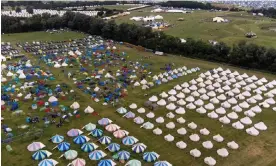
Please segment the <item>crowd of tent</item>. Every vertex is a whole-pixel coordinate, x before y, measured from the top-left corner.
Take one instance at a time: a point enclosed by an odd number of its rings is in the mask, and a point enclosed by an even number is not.
[[[126,166],[130,165],[141,166],[142,164],[140,160],[134,159],[130,159],[132,153],[139,154],[143,154],[142,159],[146,162],[154,162],[154,165],[171,166],[170,162],[164,161],[157,161],[160,156],[156,152],[152,151],[146,151],[148,147],[144,144],[139,142],[139,140],[133,136],[129,136],[129,132],[125,130],[121,129],[121,127],[114,123],[109,118],[103,118],[98,120],[98,126],[93,123],[88,123],[81,129],[85,129],[88,133],[87,137],[82,130],[78,129],[71,129],[67,132],[67,136],[65,137],[62,135],[57,134],[51,137],[50,140],[53,144],[48,146],[53,146],[52,151],[56,149],[63,154],[58,158],[60,159],[64,158],[72,161],[67,165],[76,166],[83,166],[87,163],[83,158],[78,158],[78,151],[71,149],[71,145],[69,142],[70,138],[74,138],[73,139],[74,144],[80,145],[81,152],[88,153],[88,159],[95,161],[99,161],[97,166],[115,166],[117,160],[121,163],[125,163]],[[44,148],[47,148],[43,143],[39,142],[33,142],[27,146],[27,151],[33,152],[32,157],[33,160],[40,161],[38,166],[54,166],[59,163],[55,160],[49,157],[53,154]],[[104,159],[107,155],[101,148],[104,146],[110,152],[112,153],[112,159]],[[112,141],[113,137],[120,139],[124,147],[120,143],[116,143]],[[131,147],[132,152],[122,149]],[[86,109],[93,109],[89,105]],[[106,134],[102,129],[103,127],[107,132]],[[112,137],[108,136],[107,133],[112,134]],[[96,144],[99,142],[100,146]],[[89,136],[92,136],[92,140]]]
[[[59,10],[43,9],[34,9],[32,14],[27,12],[27,10],[23,9],[25,10],[21,10],[21,12],[16,12],[15,10],[11,11],[1,11],[1,15],[4,15],[14,17],[32,17],[34,15],[41,15],[45,13],[52,15],[57,15],[62,16],[68,11],[64,10]],[[97,16],[97,15],[99,11],[74,11],[72,12],[76,12],[87,15],[88,16]]]

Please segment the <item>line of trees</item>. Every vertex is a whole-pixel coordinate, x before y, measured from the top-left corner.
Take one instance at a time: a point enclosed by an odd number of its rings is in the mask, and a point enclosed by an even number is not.
[[[104,5],[115,5],[118,3],[126,3],[123,1],[9,1],[5,2],[2,2],[1,5],[4,6],[9,6],[13,7],[20,6],[32,6],[36,9],[62,9],[66,7],[72,7],[85,6]],[[136,2],[134,3],[138,3],[140,2]]]
[[[249,12],[256,13],[261,13],[265,16],[267,17],[276,18],[276,9],[275,8],[271,8],[265,9],[266,8],[262,8],[260,9],[253,9]]]
[[[105,38],[126,42],[136,45],[140,45],[147,48],[177,55],[203,59],[237,65],[244,67],[259,69],[276,72],[276,50],[272,48],[266,48],[262,46],[258,46],[254,44],[250,44],[243,42],[236,44],[231,48],[224,43],[219,43],[215,45],[202,41],[190,39],[187,39],[187,43],[182,43],[178,37],[171,36],[159,31],[152,31],[152,29],[148,27],[144,27],[133,24],[122,23],[122,24],[117,25],[114,20],[106,22],[99,18],[92,17],[78,13],[68,12],[61,17],[57,16],[50,16],[49,14],[37,15],[30,18],[17,18],[6,16],[2,16],[2,25],[1,23],[2,32],[7,33],[38,31],[53,28],[62,28],[67,27],[73,30],[81,31],[93,35],[99,35]]]

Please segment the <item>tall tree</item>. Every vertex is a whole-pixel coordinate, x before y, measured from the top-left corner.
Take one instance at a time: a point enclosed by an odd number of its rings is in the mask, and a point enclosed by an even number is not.
[[[17,12],[15,13],[20,13],[21,11],[21,9],[18,5],[15,10]]]
[[[27,5],[26,10],[29,14],[33,14],[33,7],[32,6],[28,6]]]

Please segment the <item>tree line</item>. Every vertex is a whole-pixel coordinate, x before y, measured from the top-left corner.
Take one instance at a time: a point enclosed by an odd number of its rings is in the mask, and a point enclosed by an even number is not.
[[[93,35],[98,35],[108,39],[114,39],[112,40],[127,42],[136,45],[140,45],[146,48],[167,53],[176,54],[176,55],[202,59],[236,65],[243,67],[252,68],[276,72],[276,50],[272,48],[267,48],[253,44],[241,42],[230,47],[221,42],[215,45],[199,40],[187,39],[186,43],[181,43],[181,40],[177,37],[171,36],[159,31],[154,31],[150,28],[137,25],[124,23],[120,24],[116,24],[114,20],[109,21],[107,22],[99,18],[92,17],[78,13],[68,12],[61,17],[56,15],[51,17],[49,14],[35,15],[30,18],[18,18],[6,16],[2,16],[2,25],[1,23],[2,32],[7,33],[37,31],[55,28],[55,29],[67,27],[73,30],[81,31]]]
[[[163,7],[170,7],[183,8],[198,9],[211,10],[211,9],[227,11],[239,11],[243,10],[235,7],[227,8],[229,7],[224,7],[220,6],[220,7],[212,5],[211,3],[205,3],[194,1],[168,1],[160,4]]]
[[[260,9],[253,9],[249,12],[256,13],[261,13],[265,16],[267,17],[276,18],[276,9],[275,8],[271,8],[265,9],[266,8],[262,8]]]
[[[86,6],[105,5],[115,5],[118,3],[122,4],[123,3],[127,3],[123,1],[8,1],[6,2],[2,2],[1,5],[4,6],[10,6],[14,8],[18,6],[31,6],[36,9],[53,9],[60,10],[66,7],[71,7]],[[139,3],[138,1],[137,3]]]

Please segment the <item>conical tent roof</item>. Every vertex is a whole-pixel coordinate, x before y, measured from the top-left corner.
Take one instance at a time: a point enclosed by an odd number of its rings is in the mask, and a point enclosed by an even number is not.
[[[197,91],[201,94],[205,94],[207,92],[205,88],[201,88]]]
[[[181,141],[180,141],[176,143],[176,146],[180,149],[184,149],[188,146],[187,145],[185,142]]]
[[[192,103],[190,103],[186,105],[186,108],[191,109],[196,109],[196,106]]]
[[[201,152],[197,149],[193,149],[190,151],[190,155],[192,155],[194,157],[200,157],[201,156]]]
[[[254,126],[256,129],[264,131],[267,130],[267,126],[263,123],[265,122],[260,122],[255,124],[254,125]]]
[[[172,95],[172,97],[171,95],[168,99],[168,101],[173,101],[171,102],[177,101],[177,98],[176,97]]]
[[[196,129],[197,127],[197,125],[193,122],[192,122],[188,124],[188,127],[192,129]]]
[[[212,85],[208,85],[206,88],[206,89],[211,91],[215,89],[216,88]],[[215,93],[214,95],[212,91],[210,94],[212,96],[214,96],[215,95]]]
[[[208,129],[204,128],[200,130],[200,133],[203,135],[209,135],[210,133],[210,131]]]
[[[166,114],[166,118],[167,117],[171,119],[172,119],[176,116],[171,112],[170,112]]]
[[[170,122],[166,124],[166,128],[170,129],[174,129],[175,128],[175,124],[172,122]]]
[[[242,123],[246,125],[248,125],[252,124],[252,120],[248,117],[243,117],[245,118],[241,118],[240,121]]]
[[[182,88],[180,85],[176,85],[174,88],[174,89],[179,90],[183,89]]]
[[[220,135],[218,134],[214,136],[213,135],[213,140],[218,141],[216,142],[221,142],[225,139]]]
[[[168,96],[169,95],[165,92],[162,92],[159,96],[163,98],[167,98]]]
[[[238,114],[235,112],[231,112],[226,115],[231,119],[235,119],[233,120],[238,119]]]
[[[234,98],[233,97],[227,100],[229,104],[237,104],[239,102]]]
[[[213,111],[209,113],[206,115],[210,118],[214,119],[218,118],[218,114],[217,114]]]
[[[51,96],[48,100],[48,102],[55,102],[59,100],[55,97],[55,96]]]
[[[164,123],[164,118],[162,117],[158,117],[157,119],[156,117],[156,122],[159,123]]]
[[[216,97],[212,97],[214,98],[210,99],[210,102],[214,104],[219,104],[220,102]]]
[[[171,142],[175,139],[174,138],[172,135],[169,134],[165,136],[164,135],[164,139],[169,142]]]
[[[191,91],[187,88],[183,89],[182,92],[184,92],[186,94],[190,93]]]
[[[187,132],[185,128],[182,127],[178,129],[177,132],[179,135],[185,135]]]
[[[79,103],[78,102],[74,102],[70,107],[70,108],[75,109],[79,109],[80,107]]]
[[[197,134],[193,134],[189,136],[190,140],[194,142],[198,142],[200,139],[199,135]]]
[[[251,110],[247,110],[249,111],[245,111],[244,114],[245,115],[249,117],[254,117],[256,114]]]
[[[173,89],[172,89],[167,93],[171,95],[176,95],[178,93]]]
[[[242,108],[238,105],[237,105],[233,107],[232,106],[232,110],[236,112],[242,112]]]
[[[145,113],[145,108],[142,108],[142,107],[138,109],[137,112],[140,113]]]
[[[182,99],[181,99],[177,101],[177,104],[181,106],[185,105],[187,103]]]
[[[190,85],[186,82],[184,82],[184,83],[180,85],[184,88],[188,88],[189,86]]]
[[[195,97],[199,97],[200,95],[201,94],[196,91],[192,92],[191,95]]]
[[[245,101],[241,103],[238,105],[242,108],[249,108],[251,106]]]
[[[203,107],[208,110],[213,110],[215,108],[213,104],[211,103],[209,103]]]
[[[205,159],[204,157],[204,161],[207,165],[212,166],[216,165],[216,160],[214,158],[210,157],[206,157]]]
[[[157,105],[164,106],[167,104],[165,100],[163,99],[159,100],[159,102],[158,100]]]
[[[162,130],[158,128],[157,128],[153,130],[153,133],[157,135],[161,135],[162,134]]]
[[[154,118],[155,116],[156,115],[152,112],[150,112],[146,114],[146,117],[149,118]]]
[[[207,86],[202,82],[201,81],[198,85],[198,87],[199,87],[203,88]]]
[[[193,96],[188,96],[185,100],[188,102],[194,102],[195,100]]]
[[[210,141],[204,141],[202,144],[203,147],[207,149],[212,149],[213,147],[213,143]]]
[[[185,94],[181,92],[180,92],[175,96],[180,99],[181,99],[185,98]]]
[[[26,77],[26,75],[22,72],[21,74],[20,72],[19,79],[25,79]]]
[[[246,129],[246,133],[248,133],[250,135],[254,136],[258,136],[259,134],[259,132],[255,127],[251,127]]]
[[[153,96],[149,98],[149,101],[154,102],[158,101],[158,100],[157,96]]]
[[[168,104],[166,107],[168,110],[175,110],[176,108],[175,104],[173,103]]]
[[[226,111],[223,107],[220,107],[215,110],[215,112],[218,114],[223,115],[227,112]]]
[[[232,124],[233,129],[234,128],[240,130],[244,129],[244,125],[239,121],[238,121]]]
[[[94,111],[94,109],[92,107],[88,106],[87,106],[84,111],[86,113],[93,113]]]
[[[220,118],[219,117],[219,121],[224,124],[229,124],[231,122],[229,118],[226,117],[228,116],[224,116]]]
[[[232,142],[228,142],[227,145],[229,148],[234,149],[238,149],[239,147],[239,145],[234,141],[230,141]]]
[[[180,114],[181,115],[185,114],[185,109],[182,107],[180,107],[176,109],[175,112],[176,114]]]
[[[209,96],[206,95],[206,94],[202,94],[204,95],[200,96],[200,99],[205,100],[209,100]]]
[[[181,124],[185,123],[185,119],[182,117],[181,117],[177,119],[177,122]]]
[[[213,91],[211,91],[206,94],[210,97],[215,97],[216,95],[217,94]]]

